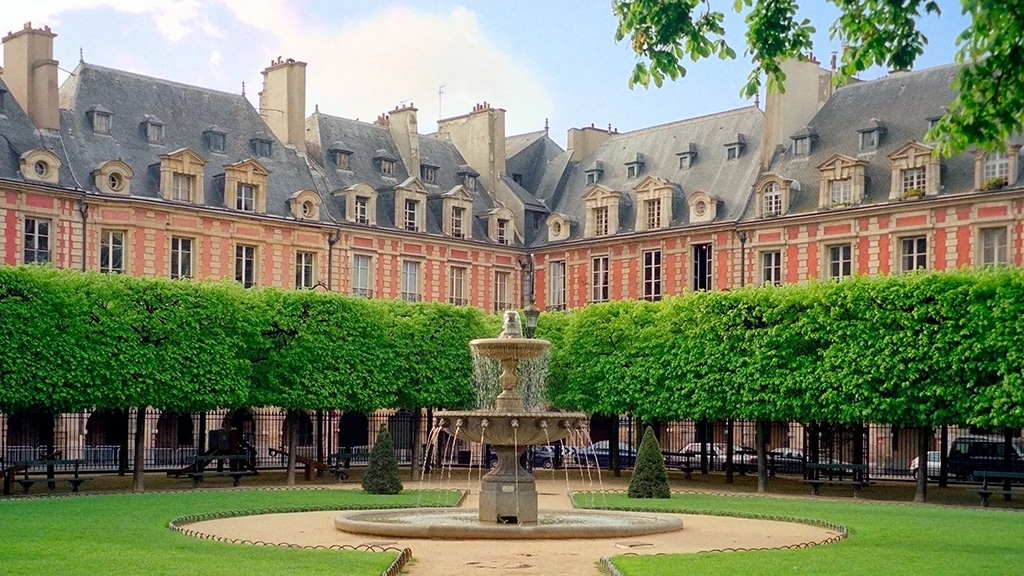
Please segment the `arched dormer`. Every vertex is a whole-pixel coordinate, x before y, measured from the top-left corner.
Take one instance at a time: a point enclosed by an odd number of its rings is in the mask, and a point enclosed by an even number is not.
[[[395,187],[395,225],[400,229],[408,231],[425,231],[426,213],[427,190],[418,177],[410,177]]]
[[[508,208],[499,202],[497,207],[486,212],[488,235],[491,241],[501,245],[512,245],[516,243],[516,232],[514,224],[514,213]]]
[[[257,161],[251,158],[222,166],[224,170],[224,194],[225,206],[230,209],[248,212],[266,213],[266,179],[271,172]]]
[[[319,220],[320,210],[322,204],[322,200],[319,194],[312,190],[300,190],[291,195],[288,201],[289,209],[294,217],[301,220]]]
[[[99,192],[109,194],[130,195],[130,182],[134,175],[132,170],[127,164],[120,160],[111,160],[101,164],[93,171],[95,187]]]
[[[774,174],[765,174],[756,181],[754,185],[756,213],[760,218],[768,218],[780,216],[786,214],[790,205],[790,197],[794,182],[793,180],[784,178]]]
[[[1004,143],[1005,149],[996,148],[990,151],[980,149],[974,152],[974,190],[995,190],[1006,187],[1012,187],[1016,185],[1018,177],[1018,162],[1021,145],[1014,143]]]
[[[159,156],[160,160],[159,168],[160,174],[160,195],[163,199],[198,204],[203,204],[205,200],[204,169],[207,161],[190,148],[183,148]]]
[[[707,193],[703,191],[696,191],[688,196],[687,200],[690,210],[690,221],[693,223],[704,223],[713,222],[717,217],[718,200]]]
[[[599,184],[591,187],[588,192],[584,194],[582,198],[586,206],[586,219],[584,233],[584,237],[612,236],[618,232],[619,222],[619,207],[622,193]]]
[[[819,208],[826,209],[833,209],[854,206],[862,203],[865,193],[865,169],[868,163],[863,160],[840,154],[834,154],[816,167],[819,172]]]
[[[344,202],[344,217],[346,221],[357,224],[376,225],[377,191],[372,187],[364,183],[359,183],[342,190],[335,191],[331,194],[336,198],[342,198]]]
[[[909,200],[938,194],[940,189],[941,167],[939,158],[933,154],[933,147],[914,141],[909,141],[888,156],[891,163],[890,194],[889,198],[895,200],[899,199]]]
[[[548,231],[548,241],[561,241],[569,239],[571,228],[571,221],[565,214],[557,213],[551,213],[545,221]]]
[[[441,195],[442,203],[442,227],[445,234],[454,238],[463,238],[467,239],[472,237],[473,197],[463,185],[457,185]]]
[[[654,230],[668,228],[671,224],[673,216],[672,209],[672,197],[676,186],[672,182],[651,176],[646,176],[633,188],[637,199],[637,205],[634,230],[639,231]]]
[[[20,172],[25,180],[57,185],[59,180],[59,169],[62,165],[58,157],[50,150],[40,148],[27,151],[20,156],[19,161]]]

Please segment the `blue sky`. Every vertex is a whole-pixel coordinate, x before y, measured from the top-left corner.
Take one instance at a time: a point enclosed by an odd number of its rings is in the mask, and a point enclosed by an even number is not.
[[[321,112],[368,121],[398,105],[412,103],[418,106],[421,132],[432,132],[437,118],[464,114],[480,101],[506,109],[507,134],[540,130],[548,118],[552,137],[564,147],[567,128],[592,125],[626,131],[752,104],[737,95],[751,67],[743,55],[743,19],[731,11],[732,0],[710,0],[715,8],[727,11],[727,39],[740,56],[736,60],[689,63],[687,77],[657,89],[628,88],[627,84],[635,59],[627,43],[613,41],[616,24],[609,2],[576,0],[457,1],[251,0],[38,0],[6,6],[0,17],[0,32],[16,30],[29,20],[37,27],[48,24],[56,34],[55,55],[64,71],[73,70],[81,52],[87,62],[230,92],[245,92],[256,106],[262,82],[261,71],[278,56],[307,62],[307,111],[319,105]],[[943,16],[926,18],[921,25],[930,42],[915,68],[921,69],[953,61],[956,37],[967,23],[958,3],[942,0]],[[828,39],[828,29],[838,13],[829,3],[805,0],[803,14],[817,27],[815,54],[825,67],[838,44]],[[877,69],[861,76],[866,80],[885,73]]]

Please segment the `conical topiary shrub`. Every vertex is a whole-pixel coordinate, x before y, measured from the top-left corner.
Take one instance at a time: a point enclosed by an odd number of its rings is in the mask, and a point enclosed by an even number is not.
[[[399,469],[392,437],[387,427],[382,424],[380,428],[378,436],[370,454],[368,464],[362,479],[362,487],[367,493],[376,494],[398,494],[403,487],[399,474]]]
[[[670,498],[670,492],[667,473],[658,441],[651,427],[647,427],[638,450],[635,466],[628,489],[628,498]]]

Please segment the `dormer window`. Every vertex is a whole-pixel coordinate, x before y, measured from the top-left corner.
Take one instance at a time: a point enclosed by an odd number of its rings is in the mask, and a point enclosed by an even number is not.
[[[162,144],[164,139],[164,129],[165,123],[155,116],[150,115],[146,115],[143,124],[147,140],[151,144]]]
[[[890,188],[890,199],[897,200],[910,200],[939,194],[940,189],[941,165],[938,157],[934,155],[932,147],[914,141],[910,141],[888,156],[891,163]]]
[[[593,163],[590,167],[585,170],[586,178],[586,185],[591,186],[597,184],[601,179],[603,175],[603,166],[602,162],[598,160]]]
[[[220,153],[224,153],[226,150],[226,132],[217,126],[211,126],[203,133],[208,147],[211,152]]]
[[[619,209],[622,193],[600,185],[594,185],[582,198],[586,207],[586,223],[584,233],[584,237],[592,237],[613,235],[618,232],[619,220]]]
[[[250,184],[238,183],[236,190],[236,199],[235,208],[240,211],[252,212],[255,208],[255,187]]]
[[[293,216],[297,219],[306,220],[318,220],[320,216],[320,208],[322,204],[322,200],[320,196],[317,192],[310,190],[300,190],[292,195],[288,201],[289,206]]]
[[[931,117],[926,119],[927,123],[927,130],[931,130],[936,127],[938,123],[941,118],[941,115],[936,117]]]
[[[404,200],[403,217],[403,230],[414,232],[418,230],[417,216],[418,212],[418,206],[419,202],[411,199]]]
[[[111,160],[100,165],[93,173],[96,189],[102,193],[127,195],[130,194],[130,181],[133,175],[131,168],[125,162],[118,160]]]
[[[775,182],[771,182],[764,187],[763,196],[762,217],[771,217],[780,215],[782,211],[782,194],[779,185]]]
[[[453,207],[451,211],[451,236],[457,238],[465,238],[465,220],[466,212],[465,208],[459,207]]]
[[[607,206],[602,206],[592,209],[592,215],[594,219],[594,236],[607,236],[609,233],[609,210]]]
[[[558,213],[551,213],[545,221],[548,231],[548,240],[553,241],[568,240],[571,230],[570,221],[566,215]]]
[[[792,154],[795,156],[806,156],[810,154],[813,146],[813,142],[817,140],[818,136],[814,128],[808,126],[804,126],[790,137],[792,144]]]
[[[820,171],[819,180],[819,208],[828,209],[843,208],[858,204],[863,200],[865,189],[865,168],[868,162],[843,155],[835,154],[827,160],[816,167]]]
[[[829,197],[830,207],[845,207],[850,206],[853,202],[853,181],[849,178],[832,180],[829,183]]]
[[[768,218],[780,216],[785,214],[790,204],[790,195],[792,191],[799,189],[795,181],[783,178],[773,174],[767,174],[759,178],[755,184],[757,208],[761,218]]]
[[[672,200],[676,186],[672,182],[647,175],[633,189],[636,195],[636,204],[638,208],[635,212],[634,231],[644,231],[661,229],[670,225],[672,218]]]
[[[442,205],[442,215],[444,224],[444,232],[454,238],[471,238],[473,198],[463,185],[455,187],[441,195]]]
[[[199,204],[203,204],[205,200],[203,181],[204,181],[204,167],[208,162],[190,149],[184,148],[160,156],[160,196],[166,200],[181,201]]]
[[[395,171],[395,166],[397,159],[384,149],[378,149],[375,154],[373,161],[377,164],[380,174],[386,176],[393,176]]]
[[[1017,144],[1005,144],[1005,150],[997,148],[989,152],[982,150],[975,151],[975,190],[994,190],[1015,185],[1017,181],[1019,151],[1021,146]]]
[[[465,175],[464,185],[467,190],[474,191],[476,190],[477,186],[478,177],[474,175]]]
[[[415,232],[426,230],[426,210],[428,198],[428,192],[418,177],[409,177],[402,183],[394,187],[395,192],[394,201],[394,221],[397,227],[406,231]],[[442,226],[445,232],[450,234],[451,213],[445,212],[441,217]]]
[[[362,196],[356,196],[354,202],[354,221],[359,224],[368,224],[369,222],[368,216],[369,198]]]
[[[437,169],[436,167],[424,164],[421,164],[420,170],[421,174],[421,180],[426,183],[436,183],[436,173]]]
[[[343,190],[334,191],[331,196],[344,199],[344,216],[346,221],[371,226],[376,224],[376,211],[377,191],[372,187],[364,183],[359,183]],[[401,225],[401,220],[395,220],[396,225]]]
[[[641,174],[644,162],[642,154],[637,153],[635,159],[626,163],[627,175],[627,179],[635,179]]]
[[[90,108],[87,113],[91,120],[93,132],[99,134],[110,134],[112,123],[112,112],[101,106],[97,105]]]
[[[250,140],[253,153],[256,157],[267,158],[271,157],[272,153],[272,141],[267,139],[258,138]]]
[[[678,170],[688,170],[693,164],[697,155],[697,148],[695,143],[690,142],[684,150],[676,153],[678,160]]]
[[[381,160],[380,165],[380,171],[382,175],[390,176],[394,174],[395,162],[390,160]]]
[[[592,185],[597,183],[599,178],[599,173],[595,171],[590,171],[586,173],[586,185]]]
[[[340,151],[332,151],[331,153],[334,164],[338,169],[345,170],[350,170],[350,163],[351,153]]]
[[[738,159],[742,154],[745,148],[745,138],[743,134],[737,134],[735,140],[725,144],[726,150],[726,157],[727,161]]]
[[[877,149],[881,142],[881,139],[886,129],[883,123],[876,119],[871,119],[866,127],[858,129],[859,137],[859,151],[872,151]]]
[[[224,165],[224,184],[225,206],[240,211],[262,213],[266,212],[266,179],[270,172],[253,158],[235,163]]]
[[[986,155],[983,165],[983,179],[987,188],[992,188],[1004,186],[1006,182],[1009,171],[1009,160],[1005,152],[999,150],[996,150]]]
[[[51,184],[58,184],[59,176],[59,170],[61,163],[58,157],[52,151],[44,149],[33,149],[22,154],[19,159],[20,170],[22,177],[29,181],[41,182]]]
[[[505,245],[510,244],[509,237],[509,221],[504,219],[498,219],[497,221],[496,240],[498,244]]]

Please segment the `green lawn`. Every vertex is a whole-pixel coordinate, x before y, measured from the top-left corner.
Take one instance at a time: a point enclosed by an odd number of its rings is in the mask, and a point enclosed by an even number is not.
[[[305,550],[225,544],[200,540],[170,531],[167,526],[172,519],[185,515],[225,511],[319,507],[356,508],[439,505],[454,505],[459,493],[407,491],[395,496],[375,496],[352,490],[205,490],[168,493],[116,494],[62,498],[13,499],[0,501],[0,574],[112,575],[117,574],[232,576],[247,574],[378,575],[396,559],[398,553],[376,553],[347,551]]]
[[[680,494],[666,500],[631,500],[622,494],[580,494],[575,497],[581,507],[642,509],[653,511],[759,514],[822,520],[846,525],[849,531],[849,538],[836,544],[799,550],[790,550],[649,556],[618,556],[613,562],[625,576],[650,576],[688,574],[735,576],[739,574],[806,574],[838,576],[893,574],[940,576],[959,576],[963,574],[1020,575],[1024,568],[1024,514],[1018,511],[845,501]],[[685,538],[685,528],[679,538]]]

